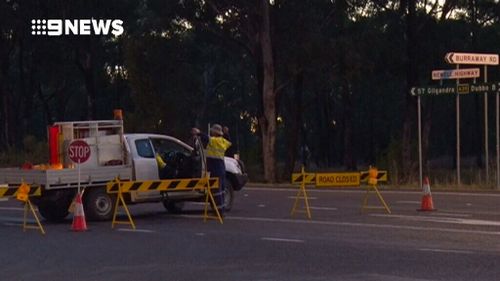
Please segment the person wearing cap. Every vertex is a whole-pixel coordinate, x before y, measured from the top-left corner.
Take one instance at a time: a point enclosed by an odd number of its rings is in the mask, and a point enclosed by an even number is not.
[[[200,136],[202,143],[206,147],[207,169],[211,177],[219,177],[219,189],[214,194],[215,203],[221,214],[224,214],[224,207],[225,171],[224,156],[227,149],[231,146],[231,142],[225,138],[222,126],[218,124],[214,124],[210,129],[210,136],[201,133],[199,129],[195,128],[191,130],[191,134]]]

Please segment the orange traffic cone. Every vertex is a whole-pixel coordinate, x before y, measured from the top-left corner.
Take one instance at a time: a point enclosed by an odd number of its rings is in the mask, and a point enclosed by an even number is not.
[[[87,229],[87,225],[86,224],[84,211],[82,202],[82,198],[81,193],[78,193],[75,199],[75,209],[73,218],[72,229],[74,231],[79,231],[79,232],[88,230]]]
[[[423,183],[423,196],[421,204],[421,208],[417,210],[420,211],[437,211],[434,208],[432,197],[431,193],[429,180],[428,177],[425,177]]]

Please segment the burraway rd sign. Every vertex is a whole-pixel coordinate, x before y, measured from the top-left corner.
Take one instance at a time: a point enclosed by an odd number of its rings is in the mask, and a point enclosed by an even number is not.
[[[499,65],[499,54],[491,54],[469,53],[462,53],[450,52],[445,55],[445,61],[450,64],[457,64],[480,65]]]
[[[471,68],[467,69],[461,69],[439,70],[433,70],[432,73],[432,80],[454,79],[472,78],[476,78],[480,76],[480,69],[478,68]]]
[[[500,89],[500,81],[495,83],[468,84],[461,84],[449,86],[437,86],[419,87],[415,87],[411,88],[410,92],[412,96],[432,96],[441,95],[464,94],[492,93],[497,93]]]

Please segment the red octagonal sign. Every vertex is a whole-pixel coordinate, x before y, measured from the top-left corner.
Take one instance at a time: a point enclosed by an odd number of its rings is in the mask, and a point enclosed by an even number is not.
[[[90,157],[91,152],[90,147],[85,141],[81,140],[76,140],[71,142],[68,148],[68,156],[73,162],[78,163],[83,163],[87,161]]]

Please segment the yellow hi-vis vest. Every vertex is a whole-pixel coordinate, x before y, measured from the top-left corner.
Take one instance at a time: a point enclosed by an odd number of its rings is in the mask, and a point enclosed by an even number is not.
[[[166,166],[166,164],[159,154],[157,152],[155,157],[159,168],[162,169]]]
[[[207,157],[219,159],[224,159],[224,155],[226,150],[231,146],[231,142],[222,137],[210,137],[206,149],[206,153]]]

